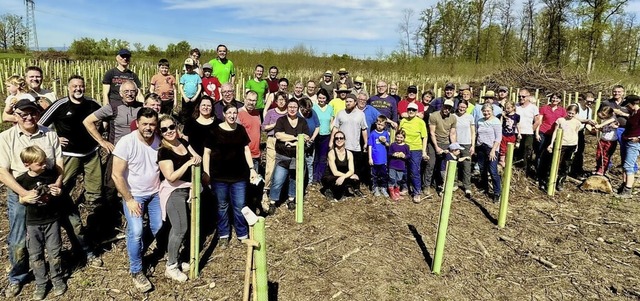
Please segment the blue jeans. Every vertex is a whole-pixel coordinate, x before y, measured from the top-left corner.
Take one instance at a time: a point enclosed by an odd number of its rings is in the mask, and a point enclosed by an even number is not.
[[[9,261],[11,265],[11,269],[8,275],[9,281],[14,284],[23,283],[27,276],[29,270],[28,259],[28,251],[26,245],[26,207],[19,203],[18,195],[14,191],[7,189],[7,202],[9,226],[9,233],[7,239],[9,250]]]
[[[634,176],[638,169],[637,166],[637,159],[640,154],[640,142],[625,141],[627,149],[626,150],[626,156],[622,159],[624,160],[623,165],[625,172],[628,176]]]
[[[312,183],[313,179],[313,174],[314,156],[314,152],[312,152],[309,154],[305,153],[305,161],[306,169],[305,173],[307,176],[307,184],[308,184]]]
[[[272,181],[270,193],[269,197],[272,203],[277,202],[280,198],[282,188],[288,177],[288,197],[295,198],[296,193],[295,170],[290,170],[276,163],[272,177]]]
[[[487,169],[491,176],[493,187],[493,195],[501,195],[501,178],[498,172],[498,162],[499,154],[496,150],[496,159],[492,160],[489,159],[489,155],[491,151],[491,147],[485,144],[482,144],[476,147],[478,163],[480,168],[481,174],[481,185],[488,189],[488,182]]]
[[[389,169],[389,182],[388,187],[393,187],[398,186],[398,187],[402,186],[402,188],[406,188],[403,182],[402,181],[406,172],[398,170],[393,169]]]
[[[240,181],[231,183],[225,182],[214,181],[211,186],[212,190],[216,195],[218,202],[218,213],[217,211],[218,222],[217,226],[220,239],[221,238],[228,238],[230,235],[229,212],[229,205],[232,205],[233,218],[233,222],[237,238],[240,239],[248,237],[248,226],[241,210],[245,206],[246,186],[246,181]]]
[[[422,161],[422,150],[410,150],[410,156],[408,162],[408,174],[409,178],[408,180],[411,184],[412,189],[411,194],[413,196],[421,194],[422,190],[421,184],[421,180],[420,165]]]
[[[387,188],[389,181],[388,175],[387,166],[386,164],[374,164],[371,168],[371,174],[373,182],[373,187],[379,187],[385,189]]]
[[[617,138],[620,146],[620,150],[621,160],[623,163],[623,167],[625,171],[625,173],[635,173],[638,171],[638,167],[637,162],[633,162],[632,169],[633,167],[633,172],[630,172],[626,167],[626,160],[628,152],[629,144],[633,143],[623,139],[622,136],[624,134],[625,128],[623,127],[621,128],[617,128],[616,131]],[[610,160],[609,167],[610,168],[611,168],[613,163]]]
[[[153,194],[144,196],[134,196],[135,201],[141,205],[141,210],[143,214],[139,217],[135,217],[131,215],[125,201],[122,201],[123,209],[127,222],[127,232],[126,234],[127,250],[129,256],[130,268],[130,273],[137,273],[142,271],[143,241],[143,216],[146,209],[149,219],[149,223],[152,235],[155,237],[163,224],[159,196],[158,192]]]

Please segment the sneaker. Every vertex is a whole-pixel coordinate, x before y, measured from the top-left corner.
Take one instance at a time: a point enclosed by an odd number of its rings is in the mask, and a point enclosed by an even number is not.
[[[229,241],[228,237],[224,237],[226,238],[219,238],[218,242],[217,247],[222,250],[227,249],[229,246]]]
[[[633,196],[632,193],[632,188],[631,188],[624,186],[621,191],[621,192],[616,195],[616,197],[624,199],[630,198]]]
[[[178,265],[177,263],[175,264],[166,266],[165,275],[168,278],[175,280],[179,282],[184,282],[188,279],[187,275],[182,272],[178,269]]]
[[[324,195],[328,200],[333,201],[335,199],[332,191],[330,190],[332,189],[327,189],[324,191]]]
[[[404,196],[408,195],[408,190],[406,189],[404,189],[400,191],[399,194],[400,196]]]
[[[43,285],[36,285],[36,287],[34,291],[32,296],[32,300],[44,300],[46,295],[46,284],[41,284]]]
[[[183,272],[189,272],[190,270],[190,264],[186,262],[182,262],[180,265],[180,270]]]
[[[390,196],[387,192],[387,190],[381,187],[380,186],[379,190],[385,198],[389,198]]]
[[[433,197],[433,193],[431,187],[427,187],[427,188],[423,190],[423,196],[424,194],[426,198],[431,198]]]
[[[141,292],[147,292],[151,290],[152,289],[152,285],[150,281],[148,279],[142,272],[137,272],[139,273],[134,273],[133,272],[132,277],[134,284],[134,286]]]
[[[5,297],[7,298],[11,298],[16,297],[20,293],[22,286],[20,283],[9,283],[5,290]]]
[[[96,267],[98,268],[103,266],[103,262],[101,258],[98,257],[91,253],[89,253],[86,258],[87,264],[88,265],[92,267]]]
[[[380,189],[379,187],[375,187],[373,188],[374,194],[375,197],[379,197],[381,196]]]
[[[358,197],[364,197],[364,195],[359,189],[355,189],[353,192],[354,195]]]
[[[470,191],[472,190],[466,189],[465,189],[464,193],[467,198],[471,197],[472,192]]]
[[[275,203],[269,202],[269,204],[267,212],[268,215],[274,215],[276,211],[276,207],[277,208]]]
[[[288,201],[286,203],[288,210],[292,211],[296,209],[296,204],[295,199],[288,199]]]
[[[416,204],[422,203],[420,202],[422,201],[420,195],[415,195],[414,197],[413,195],[412,201]]]
[[[56,297],[63,295],[66,291],[67,290],[67,286],[65,282],[61,279],[60,280],[54,281],[53,284],[52,295]]]
[[[500,195],[493,195],[492,200],[493,203],[499,203],[500,201]]]

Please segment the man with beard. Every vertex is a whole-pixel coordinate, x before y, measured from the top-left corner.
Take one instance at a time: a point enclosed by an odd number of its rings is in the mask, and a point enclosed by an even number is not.
[[[131,53],[126,49],[120,49],[116,56],[116,60],[118,64],[115,68],[108,70],[105,74],[102,81],[103,87],[103,98],[102,105],[106,105],[114,101],[121,101],[120,88],[123,83],[127,81],[133,81],[137,87],[142,87],[141,83],[137,75],[128,68],[131,60]],[[139,102],[143,102],[143,95],[142,91],[137,91],[137,99]]]
[[[209,63],[213,68],[213,75],[218,78],[221,84],[230,82],[233,86],[235,83],[235,70],[233,62],[227,58],[228,49],[225,45],[221,44],[216,47],[217,58],[210,60]]]
[[[260,160],[260,145],[261,123],[261,115],[256,108],[257,97],[257,93],[253,91],[248,91],[245,93],[244,106],[238,110],[238,123],[242,124],[246,131],[250,139],[249,147],[253,160],[254,168],[257,173]]]
[[[347,68],[340,68],[338,72],[339,76],[339,78],[337,82],[336,81],[336,85],[340,86],[341,85],[345,85],[350,89],[352,89],[354,85],[350,77],[349,76],[349,72],[345,69]]]
[[[401,98],[401,96],[397,94],[398,92],[398,88],[397,84],[392,82],[389,86],[389,96],[393,97],[396,101],[396,103],[400,102]]]
[[[85,118],[101,107],[95,100],[85,97],[85,79],[77,74],[69,78],[68,85],[68,96],[57,101],[45,112],[38,123],[45,126],[53,125],[58,135],[62,149],[62,157],[64,161],[63,192],[63,215],[60,221],[62,226],[70,237],[75,236],[71,241],[80,243],[76,248],[81,248],[82,253],[90,265],[98,267],[102,266],[102,261],[94,255],[86,239],[84,227],[77,206],[73,201],[70,194],[76,184],[76,178],[80,173],[84,174],[83,180],[84,188],[84,201],[88,204],[93,204],[101,197],[102,179],[102,173],[98,143],[92,138],[82,123]]]
[[[268,86],[268,92],[269,94],[277,92],[279,89],[278,85],[279,81],[278,77],[279,71],[277,67],[272,65],[269,69],[269,75],[267,79],[266,79]]]
[[[345,109],[338,112],[333,122],[332,132],[329,143],[329,147],[332,148],[335,133],[339,131],[344,133],[346,140],[345,148],[353,153],[354,163],[354,170],[360,179],[366,179],[370,177],[365,168],[368,164],[367,153],[363,150],[367,149],[368,133],[368,127],[366,123],[365,114],[361,111],[356,109],[356,96],[352,94],[347,94],[345,101]],[[363,197],[362,193],[357,189],[356,196]],[[361,145],[361,141],[365,142]]]
[[[450,143],[457,142],[456,132],[457,118],[455,114],[451,114],[454,104],[453,100],[447,99],[444,103],[442,108],[439,112],[435,112],[429,115],[429,122],[428,120],[429,130],[428,132],[429,136],[428,150],[427,151],[429,158],[424,171],[424,182],[427,196],[431,195],[430,191],[430,187],[433,175],[435,174],[437,187],[441,186],[444,180],[438,178],[439,174],[434,172],[436,166],[441,166],[445,153]]]
[[[331,70],[327,70],[323,75],[323,79],[320,83],[320,88],[325,89],[330,95],[331,96],[335,98],[336,96],[336,91],[338,87],[337,83],[333,81],[333,74]]]
[[[43,76],[43,72],[41,68],[37,66],[29,66],[26,70],[25,79],[29,88],[28,93],[32,95],[38,102],[38,103],[43,109],[47,109],[50,104],[57,100],[56,95],[50,90],[45,89],[41,88]]]
[[[368,95],[368,93],[364,87],[364,80],[362,76],[356,76],[354,80],[354,84],[352,89],[352,94],[358,95],[359,94],[363,92]]]
[[[213,108],[214,115],[217,120],[220,121],[224,120],[224,107],[230,104],[234,105],[237,109],[242,108],[243,104],[235,99],[235,90],[233,84],[229,83],[226,83],[221,86],[222,97],[220,101],[214,103]]]
[[[157,152],[162,140],[155,134],[158,123],[158,113],[149,108],[142,108],[137,113],[136,117],[138,129],[122,137],[118,142],[113,151],[113,172],[112,177],[118,191],[122,197],[122,203],[124,214],[127,220],[126,236],[127,250],[130,266],[130,271],[134,285],[140,292],[146,292],[152,289],[152,284],[144,274],[142,261],[143,241],[143,215],[147,212],[151,234],[155,237],[162,224],[162,212],[158,193],[160,185],[159,170],[157,159]]]
[[[417,105],[418,109],[417,113],[417,117],[424,119],[424,106],[421,102],[417,100],[417,87],[413,85],[407,88],[407,95],[405,99],[401,100],[398,104],[398,113],[401,118],[407,118],[408,116],[407,108],[410,103],[414,103]]]
[[[455,85],[450,82],[445,84],[444,95],[443,97],[439,97],[433,100],[430,104],[430,105],[433,109],[433,111],[439,111],[442,109],[445,100],[450,100],[453,102],[454,106],[456,105],[455,96],[454,98],[455,89]]]
[[[46,127],[37,124],[40,116],[40,108],[33,102],[28,99],[21,99],[14,106],[13,114],[17,119],[16,125],[0,133],[0,180],[7,188],[8,231],[7,236],[10,269],[8,275],[8,285],[4,292],[7,299],[18,295],[28,275],[29,268],[26,244],[26,207],[19,202],[19,198],[28,199],[38,198],[35,190],[27,190],[16,182],[16,178],[28,171],[20,158],[20,153],[25,147],[36,145],[46,152],[46,165],[56,170],[58,176],[54,185],[60,188],[62,187],[63,165],[62,153],[58,135]]]
[[[383,115],[394,122],[398,123],[397,103],[396,99],[387,93],[387,83],[383,81],[379,81],[377,84],[377,95],[372,96],[368,101],[368,104],[375,108]]]

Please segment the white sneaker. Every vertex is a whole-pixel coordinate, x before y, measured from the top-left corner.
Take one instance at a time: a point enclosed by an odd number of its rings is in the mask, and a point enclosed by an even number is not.
[[[169,278],[180,282],[184,282],[188,279],[187,275],[182,272],[178,269],[178,265],[177,263],[166,267],[165,274],[165,276]]]
[[[186,262],[182,262],[180,266],[180,269],[181,271],[186,273],[190,271],[190,264]]]

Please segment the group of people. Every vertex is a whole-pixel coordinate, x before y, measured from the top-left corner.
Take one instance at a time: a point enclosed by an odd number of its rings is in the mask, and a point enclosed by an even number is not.
[[[216,59],[200,65],[200,52],[195,48],[184,62],[184,73],[177,81],[170,73],[168,60],[161,59],[148,91],[142,91],[138,76],[128,68],[132,54],[124,48],[116,54],[117,66],[104,75],[102,105],[85,95],[85,80],[77,74],[68,79],[67,95],[59,99],[39,87],[43,72],[36,66],[27,68],[26,80],[14,75],[6,81],[9,93],[2,119],[15,125],[0,134],[0,181],[6,185],[10,231],[8,236],[10,268],[6,297],[18,296],[31,267],[37,281],[33,299],[45,299],[49,278],[56,297],[66,292],[60,261],[60,227],[65,229],[76,253],[91,266],[102,266],[102,260],[94,253],[95,241],[87,234],[78,210],[78,201],[71,198],[78,174],[84,174],[84,203],[117,207],[127,221],[126,242],[133,284],[143,293],[153,288],[143,269],[142,258],[146,247],[143,228],[145,212],[153,237],[164,226],[168,226],[166,277],[178,281],[187,281],[188,262],[181,261],[181,251],[189,223],[189,200],[193,194],[191,167],[202,164],[203,193],[212,195],[217,205],[216,223],[219,248],[226,248],[231,241],[233,227],[238,240],[248,239],[248,227],[240,210],[256,198],[255,210],[272,215],[282,203],[292,211],[295,207],[296,144],[300,134],[305,139],[304,186],[317,186],[330,201],[340,201],[346,196],[364,197],[364,188],[377,197],[388,197],[397,201],[408,194],[415,204],[441,191],[447,161],[459,161],[459,188],[471,196],[473,171],[480,176],[479,187],[495,202],[501,194],[500,166],[504,166],[507,143],[516,143],[526,173],[537,177],[542,188],[546,185],[551,147],[559,129],[563,129],[561,164],[557,188],[561,190],[566,176],[584,177],[583,158],[586,131],[602,131],[595,173],[605,175],[618,140],[626,179],[619,196],[631,196],[640,146],[640,97],[625,94],[619,85],[597,113],[600,123],[593,121],[593,93],[581,95],[578,102],[562,109],[559,94],[551,94],[547,105],[538,108],[536,99],[525,88],[518,91],[518,104],[509,101],[509,89],[503,87],[482,94],[482,101],[474,102],[471,86],[446,83],[442,98],[427,90],[419,98],[417,86],[408,86],[404,97],[397,95],[397,85],[378,80],[373,96],[365,90],[363,77],[352,79],[346,69],[340,69],[335,80],[330,70],[318,81],[295,82],[291,93],[288,82],[274,65],[268,69],[268,77],[263,79],[264,66],[257,64],[241,101],[235,99],[235,72],[224,45],[218,46]],[[44,263],[44,248],[48,251],[49,276]],[[101,147],[107,155],[101,158]]]

